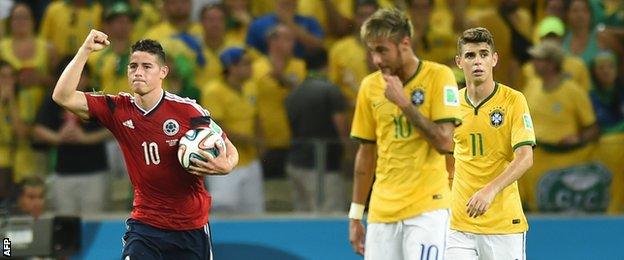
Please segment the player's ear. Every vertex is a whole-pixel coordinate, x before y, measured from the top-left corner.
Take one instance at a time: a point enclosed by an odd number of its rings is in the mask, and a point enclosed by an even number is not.
[[[463,70],[463,69],[461,65],[461,59],[459,55],[456,55],[455,58],[455,62],[457,67],[461,70]]]
[[[164,64],[161,68],[160,73],[160,79],[165,79],[169,72],[169,67],[165,65]]]
[[[498,57],[498,53],[496,52],[494,52],[492,56],[492,67],[495,67],[497,65]]]

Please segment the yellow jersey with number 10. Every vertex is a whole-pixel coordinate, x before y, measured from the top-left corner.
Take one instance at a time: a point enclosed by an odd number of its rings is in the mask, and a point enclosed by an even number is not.
[[[528,230],[528,225],[522,207],[516,181],[497,194],[487,211],[483,215],[476,218],[469,217],[467,213],[467,202],[474,194],[503,172],[514,157],[514,149],[524,145],[535,145],[535,136],[532,122],[526,100],[521,93],[501,84],[496,83],[493,93],[475,108],[468,99],[466,89],[460,90],[460,113],[463,124],[455,129],[454,138],[455,175],[452,188],[452,210],[451,229],[479,234],[507,234],[524,232]]]
[[[408,120],[399,108],[393,103],[385,98],[384,94],[386,83],[381,72],[377,71],[363,79],[358,95],[352,127],[351,136],[364,142],[374,142],[377,146],[377,159],[375,177],[370,200],[368,222],[394,222],[409,218],[431,210],[450,208],[450,194],[444,155],[438,153]],[[452,122],[457,125],[461,122],[458,118],[459,99],[457,87],[453,73],[448,67],[433,62],[421,61],[415,74],[404,83],[404,92],[423,115],[433,122]]]

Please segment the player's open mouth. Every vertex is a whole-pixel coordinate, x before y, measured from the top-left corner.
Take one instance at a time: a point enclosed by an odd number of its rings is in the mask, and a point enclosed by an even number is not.
[[[480,69],[477,69],[473,70],[472,74],[475,75],[480,75],[484,74],[484,71]]]

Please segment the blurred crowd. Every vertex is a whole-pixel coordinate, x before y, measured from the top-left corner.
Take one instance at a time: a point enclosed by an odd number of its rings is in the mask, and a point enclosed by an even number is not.
[[[0,0],[0,195],[0,199],[17,202],[25,183],[33,183],[33,176],[45,179],[48,208],[63,214],[95,213],[110,209],[125,210],[131,206],[132,195],[119,147],[108,132],[93,122],[82,122],[53,103],[50,94],[56,80],[91,29],[103,30],[112,44],[91,57],[79,85],[80,90],[106,93],[131,92],[126,76],[130,45],[140,38],[151,38],[161,42],[167,54],[167,65],[172,69],[165,82],[167,91],[195,100],[209,111],[239,149],[240,157],[239,170],[245,173],[207,179],[216,212],[253,214],[273,210],[344,212],[348,206],[355,145],[348,137],[355,100],[361,80],[375,69],[359,36],[360,25],[379,8],[398,8],[410,15],[413,26],[413,47],[418,58],[445,64],[454,69],[459,86],[463,85],[463,75],[455,64],[457,34],[467,28],[481,26],[493,32],[499,60],[495,68],[495,80],[524,92],[531,110],[538,144],[535,150],[534,166],[520,181],[521,192],[528,212],[593,212],[624,213],[624,43],[624,0],[217,0],[70,0],[36,1]]]

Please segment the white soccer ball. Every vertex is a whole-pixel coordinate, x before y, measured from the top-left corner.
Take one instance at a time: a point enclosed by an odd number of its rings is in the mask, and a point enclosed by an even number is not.
[[[208,161],[199,152],[200,149],[205,151],[213,158],[217,157],[220,153],[215,143],[220,143],[222,147],[222,152],[225,152],[225,143],[222,137],[222,132],[220,128],[213,123],[211,123],[211,127],[204,127],[188,130],[180,140],[178,146],[178,159],[183,168],[187,169],[192,165],[191,158],[196,158],[203,161]]]

